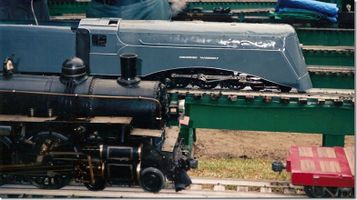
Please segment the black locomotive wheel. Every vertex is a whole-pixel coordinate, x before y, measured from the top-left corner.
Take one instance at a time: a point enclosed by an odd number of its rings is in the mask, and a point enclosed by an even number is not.
[[[237,81],[230,81],[228,84],[228,88],[234,90],[239,90],[244,88],[245,86],[244,84],[240,83]]]
[[[37,187],[41,189],[59,189],[69,184],[71,180],[71,176],[65,175],[55,175],[53,176],[32,176],[30,179],[32,184]]]
[[[84,183],[85,186],[88,190],[93,191],[99,191],[104,190],[106,186],[106,182],[105,178],[101,176],[97,176],[97,178],[96,176],[93,184],[91,183]]]
[[[162,172],[158,169],[156,168],[150,167],[145,169],[141,172],[140,183],[143,189],[149,192],[157,193],[158,192],[164,187],[165,181],[165,177]]]
[[[329,195],[325,188],[324,187],[314,186],[304,186],[304,191],[308,197],[313,198],[324,198],[329,197]]]
[[[48,152],[57,148],[68,140],[68,138],[59,133],[53,132],[42,132],[36,135],[35,135],[32,141],[35,143],[33,150],[36,154],[38,156],[46,154]],[[50,175],[39,175],[30,177],[31,183],[35,186],[42,189],[59,189],[69,184],[72,178],[72,176],[68,174],[63,174],[56,172],[51,172],[46,174],[52,174]],[[45,165],[52,165],[50,166],[58,165],[64,163],[58,163],[49,159],[44,159],[42,160],[36,160],[36,162],[40,162]]]

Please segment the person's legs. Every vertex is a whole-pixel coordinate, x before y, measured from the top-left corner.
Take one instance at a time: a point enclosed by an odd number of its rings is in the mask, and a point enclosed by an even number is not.
[[[116,17],[125,19],[129,19],[140,20],[140,19],[147,20],[169,20],[171,17],[171,9],[167,0],[146,0],[141,2],[140,2],[129,5],[124,6],[120,6],[120,4],[116,5],[108,5],[100,3],[93,1],[88,5],[87,12],[87,17]]]
[[[92,18],[111,17],[116,17],[120,18],[121,16],[121,7],[119,6],[105,4],[97,2],[93,0],[88,4],[87,8],[86,15],[88,18]]]
[[[9,4],[8,10],[9,8],[9,20],[29,20],[33,19],[31,8],[31,1],[12,0],[10,0],[8,6]]]
[[[10,0],[0,0],[0,20],[5,20],[9,18],[9,3],[8,1]]]
[[[154,19],[152,20],[158,19],[163,20],[167,20],[171,19],[171,9],[169,4],[167,0],[147,0],[142,3],[146,5],[144,5],[147,9],[146,15],[147,14],[145,19]]]
[[[153,20],[169,20],[171,17],[171,9],[169,5],[167,0],[144,0],[146,1],[139,2],[131,5],[125,6],[123,6],[121,11],[123,20],[124,19],[132,19]]]
[[[7,20],[32,20],[34,19],[31,7],[31,0],[0,0],[0,19]],[[38,20],[41,21],[49,20],[49,15],[47,3],[47,0],[34,0],[34,11]]]
[[[49,15],[49,11],[48,7],[47,0],[34,0],[34,8],[36,15],[37,19],[40,21],[49,21],[50,19]]]

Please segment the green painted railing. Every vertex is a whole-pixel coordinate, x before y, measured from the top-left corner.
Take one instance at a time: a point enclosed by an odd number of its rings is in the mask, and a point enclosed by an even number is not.
[[[271,102],[267,103],[260,97],[250,100],[238,97],[236,100],[231,100],[226,96],[215,97],[213,98],[209,95],[204,95],[200,98],[190,94],[185,96],[185,115],[190,116],[190,122],[188,127],[183,127],[181,131],[186,141],[186,146],[191,146],[195,136],[195,128],[202,128],[238,130],[285,132],[318,133],[323,134],[323,139],[322,144],[325,146],[344,146],[344,135],[354,135],[354,104],[346,102],[338,104],[331,102],[326,102],[322,104],[317,103],[317,99],[308,100],[307,104],[303,104],[296,102],[282,103],[280,99],[273,99]]]
[[[296,32],[297,32],[300,43],[304,44],[305,45],[314,45],[335,46],[354,46],[355,39],[354,34],[354,29],[347,29],[325,28],[295,28]]]
[[[353,67],[355,66],[354,61],[354,52],[352,51],[341,52],[335,51],[331,51],[317,50],[319,51],[311,50],[303,50],[303,54],[307,65],[313,65],[332,66],[332,67],[339,66]]]

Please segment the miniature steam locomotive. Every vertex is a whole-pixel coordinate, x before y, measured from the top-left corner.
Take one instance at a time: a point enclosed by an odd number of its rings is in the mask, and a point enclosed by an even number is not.
[[[197,162],[188,155],[182,148],[178,130],[173,127],[168,127],[167,122],[170,115],[168,111],[168,97],[165,86],[157,81],[141,81],[136,75],[136,54],[126,54],[121,56],[121,67],[122,75],[119,79],[107,78],[100,78],[88,75],[88,69],[80,58],[69,59],[64,62],[60,75],[41,75],[13,73],[13,67],[11,62],[6,63],[0,80],[0,155],[0,184],[17,177],[21,177],[40,188],[49,188],[54,189],[63,187],[73,180],[84,183],[87,188],[94,191],[104,189],[107,184],[124,184],[129,185],[140,184],[146,191],[157,192],[164,187],[166,179],[173,181],[177,191],[181,190],[192,183],[185,171],[197,166]]]
[[[207,89],[216,87],[218,85],[223,88],[240,89],[250,86],[253,90],[259,90],[271,88],[287,92],[293,87],[299,91],[305,91],[312,86],[296,33],[290,25],[232,23],[196,22],[144,21],[138,20],[134,21],[111,18],[101,19],[82,19],[79,24],[74,22],[35,26],[31,25],[18,25],[0,24],[0,41],[1,45],[0,60],[11,59],[19,72],[26,73],[52,74],[61,72],[60,65],[64,59],[75,55],[83,60],[91,75],[109,76],[109,77],[121,75],[118,56],[124,53],[134,53],[139,56],[138,69],[138,75],[145,80],[158,80],[172,87],[185,87],[189,84]]]

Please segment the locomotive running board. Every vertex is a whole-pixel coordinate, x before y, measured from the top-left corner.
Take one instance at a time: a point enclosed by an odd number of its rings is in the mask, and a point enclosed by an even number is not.
[[[135,128],[131,131],[130,135],[135,136],[142,136],[155,137],[160,138],[162,136],[163,132],[163,130],[155,130],[147,129]]]
[[[43,122],[52,121],[56,119],[56,117],[31,117],[23,115],[0,115],[0,121],[3,122]]]
[[[162,147],[162,151],[167,152],[173,152],[175,145],[176,145],[179,134],[179,128],[176,126],[171,127],[165,128],[165,139],[164,143]]]
[[[0,115],[0,122],[24,122],[41,123],[45,122],[50,123],[85,123],[106,124],[130,124],[132,120],[132,117],[117,117],[99,116],[88,118],[77,118],[73,120],[68,121],[64,120],[57,120],[57,117],[32,117],[24,115]]]

